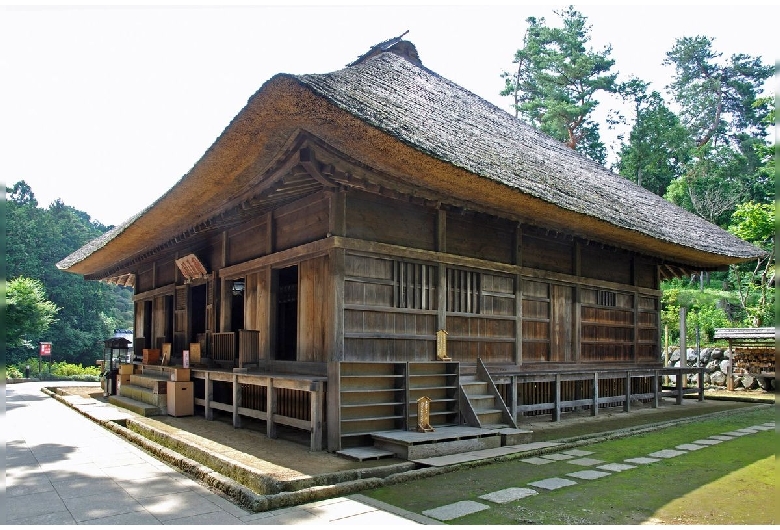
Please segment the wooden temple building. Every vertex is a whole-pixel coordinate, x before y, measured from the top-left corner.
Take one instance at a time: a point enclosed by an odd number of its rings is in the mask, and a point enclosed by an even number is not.
[[[170,348],[174,363],[181,364],[184,351],[201,353],[191,359],[195,413],[211,418],[218,411],[267,422],[271,437],[279,424],[311,431],[313,449],[337,450],[367,443],[367,436],[376,431],[416,430],[418,397],[428,397],[431,426],[512,424],[526,414],[543,413],[555,399],[577,406],[598,405],[625,395],[644,396],[657,381],[647,372],[660,367],[660,280],[756,258],[762,251],[611,172],[422,65],[414,45],[398,38],[381,43],[340,71],[314,75],[278,74],[263,85],[187,175],[146,209],[58,263],[60,268],[88,278],[135,288],[135,349],[143,370],[142,350]],[[502,414],[491,416],[475,404],[486,393],[495,397],[484,409]],[[488,389],[469,393],[465,381],[484,380]],[[589,373],[594,385],[566,374]]]

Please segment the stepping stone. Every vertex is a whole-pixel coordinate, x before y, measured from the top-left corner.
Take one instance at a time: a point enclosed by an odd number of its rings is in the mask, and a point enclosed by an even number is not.
[[[759,426],[775,428],[776,424],[776,422],[768,422],[763,424],[762,424]]]
[[[686,451],[683,451],[667,449],[665,450],[657,451],[648,455],[649,456],[655,458],[672,458],[686,453]]]
[[[537,457],[533,457],[531,458],[520,460],[523,462],[535,465],[540,465],[549,464],[554,462],[553,460],[544,458]]]
[[[747,434],[753,434],[759,431],[757,429],[753,427],[748,427],[750,428],[737,429],[737,431],[746,433]]]
[[[705,447],[706,446],[695,444],[682,444],[677,446],[676,445],[675,449],[683,451],[693,451],[701,449]]]
[[[445,521],[456,519],[468,515],[489,509],[489,506],[475,501],[460,501],[455,503],[436,508],[429,510],[423,511],[422,514],[438,520]]]
[[[512,446],[510,446],[516,448],[520,451],[532,451],[562,445],[558,442],[529,442],[531,443],[520,444]]]
[[[623,460],[626,462],[638,464],[649,464],[654,463],[659,461],[659,459],[654,458],[642,457],[638,457],[636,458],[632,458]]]
[[[574,456],[582,457],[590,455],[594,453],[593,451],[589,451],[576,449],[572,449],[570,450],[562,451],[562,453],[567,454]]]
[[[568,463],[577,465],[582,466],[593,466],[604,463],[605,461],[591,458],[580,458],[573,460],[569,460]]]
[[[700,445],[713,445],[718,444],[723,442],[720,440],[707,439],[703,439],[701,440],[697,440],[693,442],[692,443]]]
[[[775,430],[775,425],[773,424],[771,425],[762,425],[754,426],[753,429],[756,429],[760,431]]]
[[[723,435],[714,435],[709,437],[712,439],[724,441],[732,440],[734,438],[733,436]]]
[[[584,470],[566,474],[567,476],[587,480],[593,480],[607,476],[611,475],[611,473],[602,471],[588,470]]]
[[[555,477],[530,483],[527,485],[548,490],[554,490],[569,486],[578,484],[577,482],[567,479]]]
[[[495,503],[502,504],[515,501],[520,499],[538,494],[538,492],[529,488],[508,488],[480,496],[479,498],[490,501]]]
[[[621,472],[630,469],[636,468],[636,466],[631,465],[627,464],[615,463],[608,463],[610,464],[605,464],[597,467],[604,470],[608,471],[617,472]]]
[[[735,431],[730,431],[732,432],[721,433],[726,436],[737,437],[744,436],[750,433]]]
[[[571,455],[560,453],[554,453],[556,454],[542,455],[542,459],[543,458],[549,459],[555,461],[559,461],[568,460],[573,458],[575,458]]]

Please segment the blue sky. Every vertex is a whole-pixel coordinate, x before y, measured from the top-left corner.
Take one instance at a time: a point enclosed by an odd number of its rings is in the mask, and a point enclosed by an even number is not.
[[[149,205],[181,178],[203,154],[256,90],[275,73],[322,73],[342,68],[376,43],[410,30],[406,38],[416,45],[424,65],[508,111],[511,101],[498,95],[502,87],[501,72],[511,69],[514,52],[521,46],[527,16],[546,17],[550,25],[558,22],[551,5],[433,5],[418,7],[399,5],[354,5],[198,7],[68,7],[54,6],[26,7],[0,6],[0,66],[4,80],[0,85],[0,141],[3,147],[0,174],[5,185],[26,179],[43,207],[59,198],[105,224],[117,224]],[[776,33],[777,8],[749,6],[633,6],[577,4],[590,23],[593,49],[610,44],[620,78],[636,75],[662,91],[672,71],[660,64],[677,37],[703,35],[714,37],[716,49],[724,54],[743,53],[761,57],[769,65],[779,57]],[[605,100],[605,109],[618,103]]]

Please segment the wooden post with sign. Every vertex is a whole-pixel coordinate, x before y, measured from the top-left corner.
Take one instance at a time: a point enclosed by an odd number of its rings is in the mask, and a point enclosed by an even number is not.
[[[51,364],[52,346],[52,342],[39,342],[39,361],[38,372],[39,378],[41,373],[41,357],[48,357],[49,363],[49,373],[51,373]]]
[[[426,396],[422,396],[417,401],[418,423],[417,428],[418,432],[433,432],[434,430],[430,424],[430,405],[431,399]]]

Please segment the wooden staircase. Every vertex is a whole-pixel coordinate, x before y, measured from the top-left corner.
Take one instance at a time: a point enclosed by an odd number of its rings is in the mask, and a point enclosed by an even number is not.
[[[515,420],[510,413],[481,359],[478,359],[476,374],[472,375],[461,375],[460,382],[461,412],[465,422],[469,426],[487,429],[504,429],[508,428],[517,429]]]

